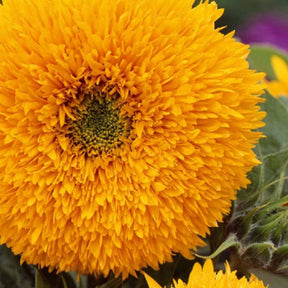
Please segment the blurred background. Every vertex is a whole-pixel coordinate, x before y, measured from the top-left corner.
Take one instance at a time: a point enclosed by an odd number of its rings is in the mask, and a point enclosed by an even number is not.
[[[229,30],[237,29],[243,25],[248,21],[252,20],[256,16],[260,16],[266,13],[274,12],[275,13],[279,13],[283,14],[288,13],[288,0],[216,0],[219,6],[225,8],[225,13],[221,20],[221,24],[225,25],[229,25]]]
[[[225,8],[225,13],[217,23],[219,27],[227,26],[223,31],[226,33],[236,29],[236,37],[239,37],[242,42],[251,44],[254,43],[263,43],[272,44],[287,51],[288,53],[288,0],[215,0],[219,7]]]

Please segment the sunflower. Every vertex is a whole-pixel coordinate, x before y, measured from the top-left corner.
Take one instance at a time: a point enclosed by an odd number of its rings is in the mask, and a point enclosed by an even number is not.
[[[123,278],[148,265],[157,270],[159,263],[172,260],[173,253],[181,253],[187,257],[191,256],[190,250],[204,244],[199,236],[205,236],[229,210],[237,189],[249,184],[246,173],[258,163],[252,150],[261,135],[253,130],[263,125],[264,112],[259,112],[258,104],[263,87],[257,83],[264,76],[250,71],[246,59],[248,53],[247,46],[235,41],[232,33],[224,36],[213,24],[222,14],[215,3],[204,2],[192,9],[192,1],[164,0],[135,0],[58,0],[39,0],[35,1],[7,0],[0,9],[0,41],[0,184],[0,229],[1,243],[5,243],[17,254],[21,254],[21,260],[60,271],[74,270],[84,274],[91,273],[107,275],[111,270],[117,275],[122,273]]]
[[[271,64],[277,79],[275,80],[269,81],[265,80],[265,84],[267,85],[267,89],[271,95],[275,97],[284,96],[288,96],[288,66],[284,60],[280,57],[274,54],[271,58]]]
[[[173,280],[174,284],[174,288],[230,288],[265,288],[263,282],[258,279],[252,274],[249,280],[244,276],[240,279],[237,278],[236,271],[231,271],[228,261],[225,266],[225,274],[221,269],[218,273],[214,272],[213,264],[211,260],[207,260],[204,264],[203,269],[199,263],[195,263],[189,277],[187,285],[181,280],[177,281]],[[161,286],[153,279],[148,275],[144,274],[147,282],[150,288],[161,288]]]

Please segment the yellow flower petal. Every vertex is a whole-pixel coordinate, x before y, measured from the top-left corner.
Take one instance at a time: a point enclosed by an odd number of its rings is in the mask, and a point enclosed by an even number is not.
[[[231,272],[230,266],[226,262],[226,273],[221,270],[215,273],[214,270],[212,260],[208,259],[204,264],[203,269],[199,263],[195,263],[189,277],[188,283],[186,285],[182,280],[174,281],[174,288],[229,288],[265,288],[263,282],[259,280],[252,274],[249,280],[245,277],[238,279],[236,275],[236,271]],[[158,283],[145,273],[144,273],[146,280],[148,284],[149,288],[162,288]]]
[[[279,81],[287,84],[288,86],[288,77],[287,79],[288,73],[288,67],[285,61],[281,58],[279,56],[273,55],[271,58],[271,62],[273,69],[274,67],[274,72],[276,76]]]
[[[161,288],[161,286],[152,278],[147,274],[145,273],[143,273],[147,282],[147,283],[149,287],[150,288]]]
[[[284,96],[288,96],[288,65],[281,57],[274,55],[271,57],[271,64],[277,79],[275,80],[269,81],[265,80],[264,82],[266,85],[267,89],[271,95],[275,97]]]

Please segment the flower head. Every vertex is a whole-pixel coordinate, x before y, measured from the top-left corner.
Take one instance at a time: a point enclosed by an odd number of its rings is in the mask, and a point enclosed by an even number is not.
[[[191,1],[164,0],[131,0],[108,1],[104,0],[39,0],[35,1],[7,0],[0,9],[0,41],[0,135],[0,231],[1,241],[11,247],[16,254],[21,253],[22,261],[61,270],[75,270],[82,273],[123,273],[123,277],[148,265],[157,268],[159,263],[171,260],[171,254],[178,251],[189,258],[191,250],[204,243],[198,236],[205,236],[211,226],[215,226],[229,210],[237,189],[249,184],[246,173],[258,163],[252,150],[260,135],[255,129],[263,125],[261,121],[264,115],[257,106],[263,87],[257,83],[264,76],[249,70],[247,60],[247,46],[235,41],[232,34],[224,35],[213,25],[222,13],[215,4],[205,1],[191,10]]]
[[[174,280],[174,288],[229,288],[265,288],[263,282],[259,280],[252,274],[249,280],[245,277],[239,279],[237,278],[236,271],[231,271],[228,261],[226,265],[226,270],[224,273],[222,270],[218,272],[214,272],[213,264],[211,260],[207,260],[202,268],[199,263],[194,264],[194,266],[190,274],[189,279],[187,285],[181,280],[177,281]],[[145,273],[145,277],[150,288],[162,288],[159,284],[149,276]]]
[[[265,83],[269,92],[269,93],[275,97],[284,96],[288,96],[288,66],[284,60],[280,57],[274,54],[271,58],[271,64],[277,79],[269,81],[265,81]]]

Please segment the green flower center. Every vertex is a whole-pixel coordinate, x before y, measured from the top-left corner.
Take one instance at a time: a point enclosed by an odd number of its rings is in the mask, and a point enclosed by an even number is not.
[[[97,155],[110,152],[117,147],[121,146],[125,140],[130,136],[131,120],[128,116],[121,115],[121,108],[117,104],[117,100],[111,99],[106,99],[103,94],[93,95],[88,94],[84,96],[83,100],[78,107],[74,108],[72,114],[75,119],[67,119],[68,131],[69,131],[68,136],[73,141],[73,145],[89,156],[93,155]]]

